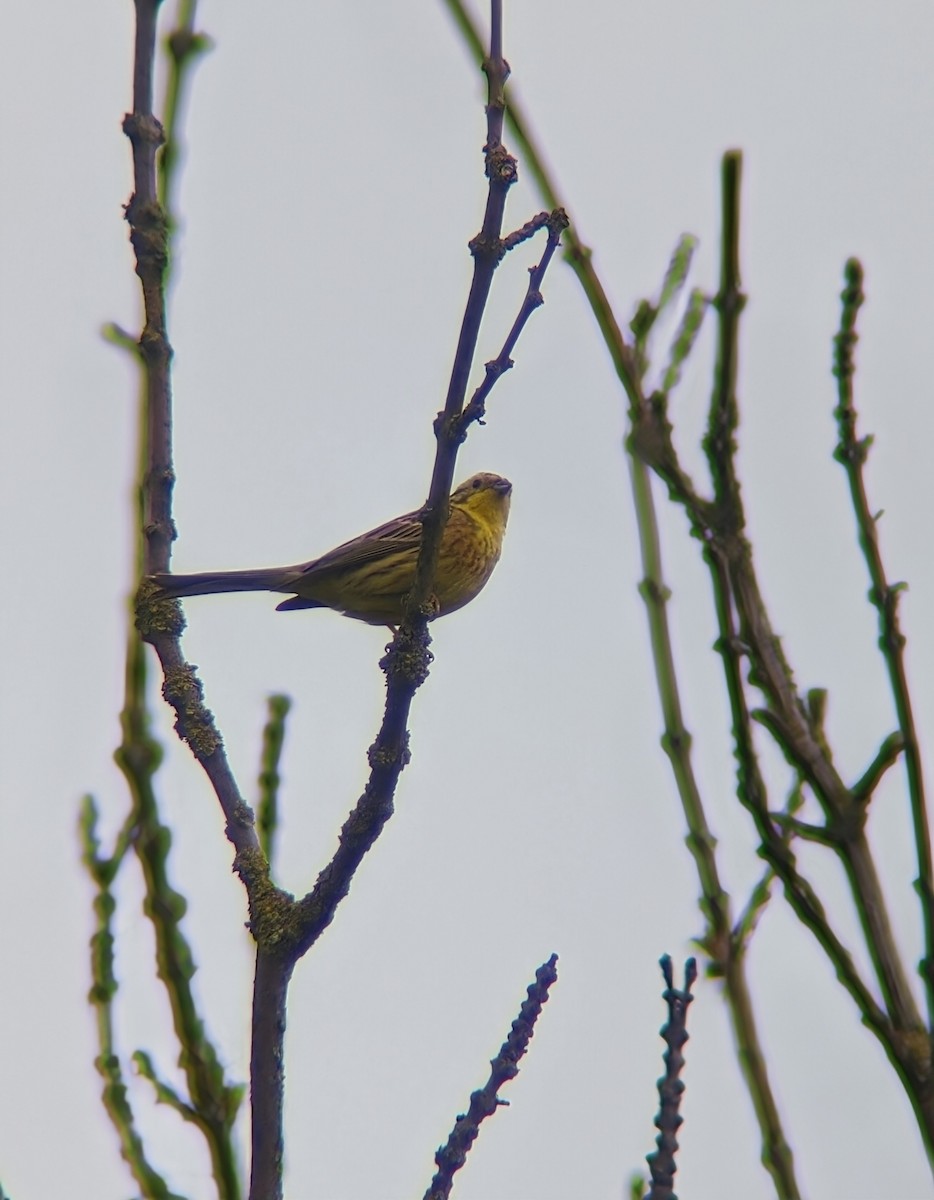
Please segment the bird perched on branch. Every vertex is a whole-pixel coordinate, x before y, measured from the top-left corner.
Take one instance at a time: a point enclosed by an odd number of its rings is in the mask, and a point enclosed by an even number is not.
[[[158,590],[153,599],[242,591],[264,591],[294,593],[276,607],[280,610],[325,607],[373,625],[397,625],[402,618],[405,599],[413,587],[422,534],[419,510],[396,518],[308,562],[288,567],[176,575],[161,573],[150,578]],[[464,606],[483,589],[500,556],[510,506],[511,482],[496,474],[482,471],[459,485],[450,497],[450,515],[445,526],[433,586],[434,617],[445,615]]]

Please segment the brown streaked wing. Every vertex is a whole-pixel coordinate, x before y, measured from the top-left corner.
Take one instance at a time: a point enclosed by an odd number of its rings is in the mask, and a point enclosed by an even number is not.
[[[416,549],[420,546],[422,528],[418,510],[392,520],[333,549],[322,556],[305,564],[296,574],[296,578],[311,575],[319,576],[342,572],[349,568],[372,562],[408,549]]]

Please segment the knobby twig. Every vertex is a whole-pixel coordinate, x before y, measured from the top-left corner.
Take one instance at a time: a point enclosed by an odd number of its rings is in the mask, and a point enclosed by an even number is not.
[[[482,1121],[495,1113],[498,1107],[509,1104],[497,1094],[504,1084],[518,1075],[518,1062],[526,1052],[543,1006],[549,998],[549,991],[557,978],[557,955],[553,955],[536,971],[535,982],[527,988],[527,998],[520,1007],[520,1011],[496,1057],[491,1062],[491,1072],[484,1087],[472,1093],[467,1113],[459,1115],[446,1144],[436,1152],[435,1161],[438,1168],[423,1200],[447,1200],[452,1188],[454,1175],[464,1165],[468,1153],[478,1135]]]
[[[905,639],[898,619],[898,601],[905,584],[889,585],[881,556],[877,531],[878,514],[871,513],[865,486],[864,466],[873,439],[856,437],[857,416],[853,402],[854,357],[857,315],[864,299],[862,266],[855,258],[846,263],[840,330],[835,339],[834,372],[838,382],[838,405],[835,411],[839,440],[834,456],[845,467],[859,539],[871,582],[869,597],[879,616],[879,646],[886,665],[897,716],[901,746],[903,750],[918,867],[916,886],[920,902],[925,951],[919,968],[925,989],[929,1027],[934,1028],[934,869],[920,750],[905,667]],[[866,801],[871,794],[863,780],[857,787]]]
[[[540,289],[545,273],[560,242],[562,232],[567,229],[569,223],[565,212],[559,209],[551,213],[542,213],[519,233],[524,234],[526,230],[548,229],[548,237],[545,251],[539,264],[530,270],[529,286],[519,313],[497,357],[486,363],[484,381],[476,390],[455,424],[455,436],[463,438],[469,425],[474,422],[483,424],[486,399],[498,379],[514,365],[510,355],[525,325],[535,309],[545,303]],[[504,239],[504,246],[510,249],[520,241],[519,234],[514,234]]]
[[[656,1139],[657,1149],[646,1156],[652,1181],[647,1200],[677,1200],[674,1190],[674,1177],[676,1172],[677,1132],[684,1119],[680,1116],[680,1102],[685,1086],[680,1076],[684,1066],[683,1047],[689,1037],[686,1026],[688,1008],[693,999],[691,991],[697,976],[696,962],[692,957],[685,963],[685,981],[683,989],[674,989],[671,957],[664,955],[660,962],[666,986],[663,996],[668,1007],[668,1019],[660,1033],[668,1048],[663,1055],[666,1072],[658,1081],[660,1108],[655,1120],[659,1133]]]

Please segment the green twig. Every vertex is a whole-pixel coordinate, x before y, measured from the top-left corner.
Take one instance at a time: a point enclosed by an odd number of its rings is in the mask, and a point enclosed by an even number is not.
[[[132,1056],[132,1060],[137,1069],[140,1076],[148,1081],[152,1086],[158,1103],[162,1103],[171,1108],[186,1121],[197,1123],[197,1115],[191,1105],[170,1085],[158,1076],[151,1055],[147,1052],[138,1049]]]
[[[119,987],[114,968],[114,941],[113,922],[116,906],[112,885],[129,847],[133,829],[126,823],[118,836],[113,853],[109,857],[102,856],[98,834],[98,810],[92,797],[85,796],[79,822],[79,834],[82,851],[82,861],[97,890],[94,900],[96,926],[90,944],[91,987],[88,1000],[95,1011],[99,1052],[95,1065],[103,1083],[102,1102],[119,1140],[121,1154],[143,1196],[150,1200],[185,1200],[170,1190],[165,1180],[148,1159],[131,1104],[115,1039],[114,1024],[114,1004]]]
[[[268,862],[272,864],[274,857],[274,844],[279,822],[278,801],[280,781],[279,766],[285,737],[286,719],[291,707],[291,698],[282,694],[269,695],[267,702],[267,720],[264,726],[260,770],[258,781],[259,793],[257,808],[257,827],[262,850]]]
[[[693,289],[690,295],[678,329],[670,347],[669,360],[662,377],[661,390],[666,395],[673,391],[680,381],[682,368],[693,349],[700,331],[709,302],[705,294],[698,289]]]
[[[160,202],[168,217],[170,229],[174,231],[177,202],[176,190],[182,154],[181,130],[183,125],[182,114],[197,61],[214,47],[212,40],[195,29],[197,14],[197,0],[179,0],[174,27],[164,43],[169,65],[162,111],[165,130],[165,139],[158,161],[158,178],[157,189]]]
[[[735,470],[735,435],[740,420],[736,391],[738,367],[738,341],[739,319],[746,302],[741,287],[739,259],[740,242],[739,219],[742,158],[738,151],[731,151],[724,155],[722,166],[722,201],[723,223],[721,238],[721,269],[719,291],[712,301],[718,315],[717,349],[713,394],[710,406],[708,429],[704,444],[713,483],[714,501],[721,513],[733,513],[740,529],[743,523],[738,480]]]
[[[904,735],[899,731],[889,735],[883,741],[878,752],[861,777],[853,786],[852,791],[855,799],[860,803],[867,803],[874,793],[886,771],[897,761],[905,746]]]
[[[733,940],[735,945],[745,949],[763,913],[771,898],[772,885],[776,877],[774,870],[768,866],[758,883],[754,886],[733,930]],[[771,815],[773,820],[784,832],[786,844],[790,843],[793,831],[785,828],[783,822],[794,820],[795,815],[804,804],[803,780],[798,776],[790,792],[783,812]]]

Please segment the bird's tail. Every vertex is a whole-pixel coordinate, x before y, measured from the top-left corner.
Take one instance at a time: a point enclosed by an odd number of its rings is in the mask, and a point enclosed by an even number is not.
[[[291,591],[283,578],[289,573],[281,568],[262,569],[184,574],[158,574],[151,577],[153,583],[157,586],[164,597],[178,598],[196,595],[248,591]]]

